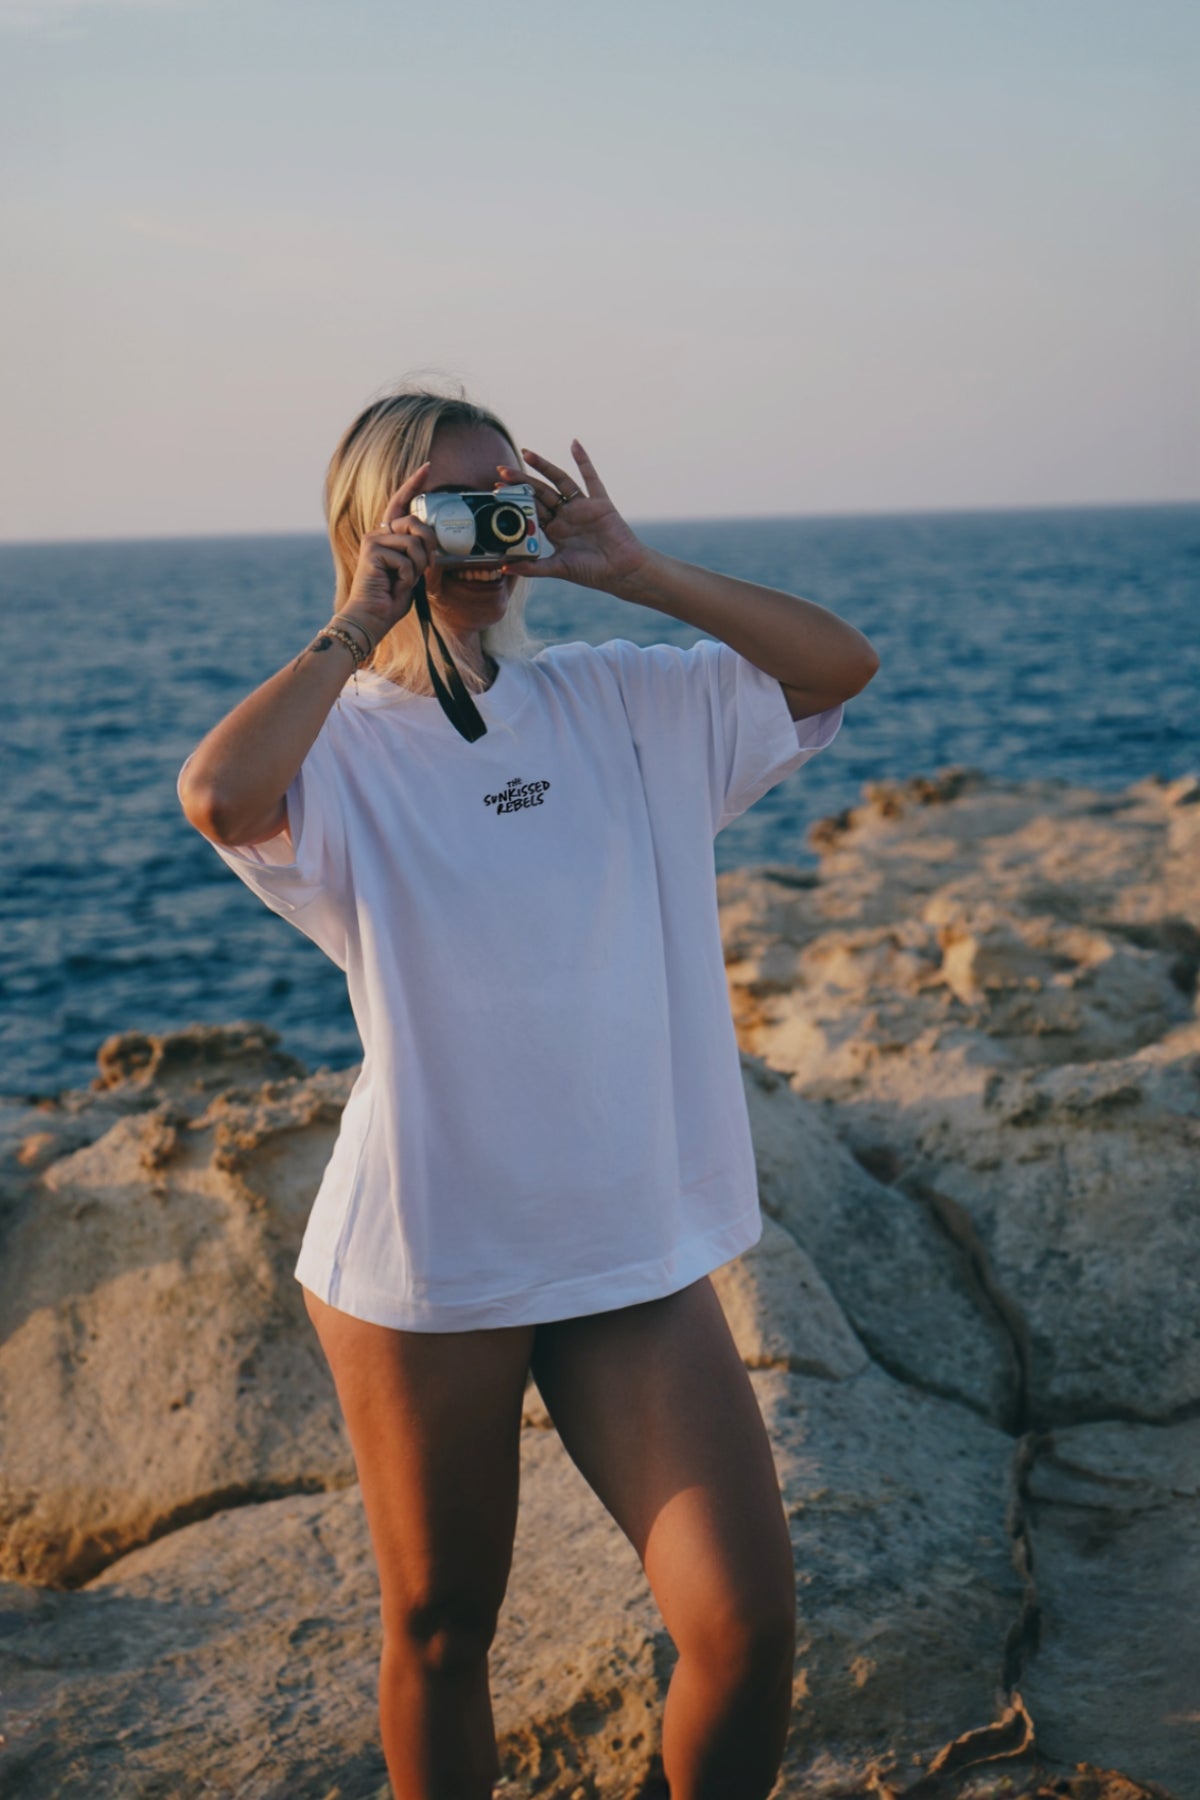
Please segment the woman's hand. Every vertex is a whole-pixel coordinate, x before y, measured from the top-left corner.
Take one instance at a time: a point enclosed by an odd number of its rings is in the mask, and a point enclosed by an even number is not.
[[[410,516],[408,510],[432,464],[427,461],[413,472],[389,500],[380,527],[364,536],[348,599],[338,616],[359,620],[376,645],[411,608],[414,587],[429,567],[438,544],[432,527]]]
[[[545,478],[531,478],[527,472],[501,464],[498,471],[505,482],[527,482],[534,488],[541,531],[554,550],[553,558],[520,560],[503,565],[515,577],[550,577],[568,580],[579,585],[612,592],[635,577],[650,553],[616,511],[587,453],[576,440],[570,447],[584,484],[582,491],[567,473],[531,450],[521,450],[525,460]]]

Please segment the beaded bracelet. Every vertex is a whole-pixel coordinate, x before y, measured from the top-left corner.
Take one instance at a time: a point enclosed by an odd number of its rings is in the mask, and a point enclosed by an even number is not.
[[[357,631],[361,634],[367,646],[365,654],[369,658],[377,647],[377,640],[373,639],[366,629],[359,621],[339,613],[334,615],[331,621],[331,625],[337,625]]]
[[[309,651],[324,651],[335,641],[340,642],[350,653],[354,663],[353,675],[356,689],[358,671],[367,658],[358,643],[346,632],[331,622],[319,632],[306,648]]]
[[[364,651],[358,641],[345,630],[330,622],[318,635],[319,638],[333,639],[343,644],[350,652],[354,660],[355,672],[366,662],[369,652]]]

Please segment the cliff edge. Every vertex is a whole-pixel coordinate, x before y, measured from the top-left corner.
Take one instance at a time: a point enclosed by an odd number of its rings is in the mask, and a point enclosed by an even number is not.
[[[1200,1265],[1200,781],[1142,782],[1118,794],[947,771],[927,780],[868,787],[861,805],[812,829],[820,868],[763,865],[719,877],[723,933],[765,1214],[762,1242],[713,1277],[770,1430],[793,1535],[800,1613],[793,1726],[777,1796],[808,1800],[1199,1799],[1200,1345],[1193,1318]],[[305,1072],[261,1025],[109,1039],[92,1090],[31,1105],[0,1203],[0,1785],[13,1799],[221,1794],[244,1800],[374,1800],[388,1791],[376,1731],[377,1595],[349,1446],[291,1266],[353,1073]],[[521,1509],[512,1577],[490,1665],[507,1794],[642,1800],[661,1794],[657,1725],[674,1655],[633,1552],[566,1455],[532,1383],[523,1420]]]

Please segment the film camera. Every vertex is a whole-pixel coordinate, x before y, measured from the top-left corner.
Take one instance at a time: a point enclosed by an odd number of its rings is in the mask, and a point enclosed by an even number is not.
[[[534,491],[528,484],[511,484],[488,491],[422,494],[411,500],[411,515],[433,526],[441,553],[440,561],[537,559],[540,549]]]

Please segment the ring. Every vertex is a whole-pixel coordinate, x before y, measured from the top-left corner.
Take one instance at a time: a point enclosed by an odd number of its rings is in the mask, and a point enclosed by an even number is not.
[[[560,498],[560,504],[565,505],[576,499],[581,497],[581,490],[575,490],[570,493],[562,494]]]

